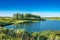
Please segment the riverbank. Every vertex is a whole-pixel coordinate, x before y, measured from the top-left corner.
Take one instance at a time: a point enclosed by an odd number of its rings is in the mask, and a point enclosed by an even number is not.
[[[8,22],[10,23],[6,22],[8,23],[4,22],[0,22],[0,25],[1,27],[6,26],[13,24],[14,23]]]
[[[1,27],[3,26],[12,25],[10,24],[15,24],[26,23],[37,22],[39,22],[39,20],[14,20],[10,21],[11,20],[7,21],[0,21],[0,25]]]
[[[11,30],[4,28],[0,27],[0,40],[55,40],[59,39],[60,40],[60,31],[48,31],[36,32],[26,32],[26,31],[21,29],[19,30]]]
[[[49,20],[60,20],[60,19],[46,19]]]
[[[18,23],[24,23],[35,22],[40,22],[37,20],[16,20],[13,22],[11,22],[15,24]]]
[[[45,18],[48,20],[60,20],[60,18]]]

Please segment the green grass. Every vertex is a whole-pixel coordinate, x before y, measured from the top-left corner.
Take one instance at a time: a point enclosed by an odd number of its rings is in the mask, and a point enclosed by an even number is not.
[[[36,32],[27,32],[24,30],[23,29],[19,30],[13,30],[9,29],[11,30],[4,28],[0,27],[0,40],[4,40],[2,39],[9,40],[34,40],[32,39],[37,40],[49,40],[47,39],[52,40],[59,39],[60,40],[60,31],[48,31]]]

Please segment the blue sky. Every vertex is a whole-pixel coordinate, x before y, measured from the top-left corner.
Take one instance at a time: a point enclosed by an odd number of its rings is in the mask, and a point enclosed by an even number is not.
[[[59,17],[60,15],[60,0],[0,0],[0,16],[13,16],[11,15],[18,12],[21,13],[29,13],[27,12],[34,14],[41,15],[43,17],[49,17],[54,16],[52,17],[57,16]]]

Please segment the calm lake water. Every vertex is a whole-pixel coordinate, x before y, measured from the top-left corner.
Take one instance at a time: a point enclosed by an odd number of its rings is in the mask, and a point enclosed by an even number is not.
[[[46,30],[60,30],[60,21],[54,20],[46,20],[48,21],[43,21],[30,23],[17,24],[6,26],[4,27],[6,28],[15,30],[20,29],[24,29],[29,32],[36,32],[34,31],[38,32]]]

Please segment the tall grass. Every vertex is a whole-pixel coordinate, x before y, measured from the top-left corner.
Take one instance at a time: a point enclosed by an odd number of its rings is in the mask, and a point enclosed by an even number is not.
[[[27,32],[24,30],[23,29],[17,30],[8,29],[0,27],[0,40],[60,40],[60,31],[49,31],[37,32]]]

